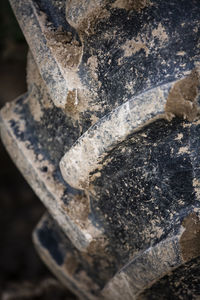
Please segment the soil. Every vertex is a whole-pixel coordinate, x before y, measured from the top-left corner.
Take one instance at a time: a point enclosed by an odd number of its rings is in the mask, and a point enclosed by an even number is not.
[[[181,80],[177,82],[171,90],[170,90],[165,109],[167,117],[170,120],[175,116],[181,117],[188,120],[189,121],[193,121],[197,116],[199,112],[198,110],[197,103],[198,88],[199,82],[199,76],[198,72],[195,68],[188,76]]]

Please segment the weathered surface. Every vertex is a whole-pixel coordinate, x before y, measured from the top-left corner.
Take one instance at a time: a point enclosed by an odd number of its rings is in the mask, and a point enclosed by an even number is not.
[[[66,237],[49,215],[45,215],[37,227],[34,234],[34,240],[38,251],[52,271],[59,277],[61,281],[71,289],[83,299],[98,299],[102,288],[108,280],[112,277],[115,267],[111,257],[107,256],[101,252],[101,247],[98,247],[95,251],[91,248],[85,253],[80,251],[74,247],[69,238]]]
[[[168,2],[156,1],[71,1],[66,3],[67,15],[67,21],[77,30],[83,46],[83,54],[78,73],[82,82],[88,89],[92,99],[92,102],[98,116],[103,116],[114,108],[125,102],[133,96],[146,90],[178,79],[184,76],[195,67],[195,63],[198,59],[199,50],[191,45],[197,45],[198,41],[198,20],[192,16],[199,14],[199,8],[197,2],[193,1],[191,5],[186,1],[180,1],[178,6],[174,1]],[[73,7],[73,21],[72,14],[67,12],[71,9],[71,4]],[[92,66],[91,61],[95,62]]]
[[[60,162],[60,166],[63,177],[71,186],[80,189],[86,189],[89,185],[90,175],[101,163],[107,152],[112,150],[118,144],[143,127],[159,119],[164,119],[171,120],[174,116],[183,117],[191,121],[197,117],[198,113],[197,99],[198,93],[199,79],[197,71],[193,70],[190,75],[185,78],[175,82],[171,82],[153,89],[134,97],[114,110],[103,118],[93,126],[84,134],[78,140],[65,155]],[[191,100],[188,100],[187,93],[189,93]]]
[[[156,280],[161,284],[170,282],[170,295],[176,295],[177,291],[170,281],[179,276],[181,268],[190,267],[198,272],[200,266],[195,266],[200,256],[199,235],[200,204],[199,141],[200,132],[199,111],[199,20],[200,6],[197,0],[166,1],[156,0],[119,1],[109,0],[58,1],[52,0],[20,1],[10,0],[30,46],[33,56],[29,55],[28,66],[28,93],[1,110],[1,135],[10,155],[46,206],[51,216],[44,217],[34,233],[34,240],[41,256],[57,276],[83,299],[137,299],[148,296],[152,289],[156,295]],[[184,288],[178,292],[178,298],[184,297]],[[186,272],[185,277],[187,281],[190,273]],[[184,280],[177,280],[183,286]]]
[[[97,168],[108,151],[113,149],[112,148],[116,145],[124,140],[135,131],[137,131],[142,127],[154,121],[158,118],[165,118],[165,113],[164,109],[169,90],[173,83],[170,83],[139,95],[128,101],[114,110],[103,118],[93,126],[84,134],[81,137],[65,155],[60,162],[60,168],[64,179],[72,186],[79,189],[84,189],[88,187],[90,174]]]
[[[195,68],[195,63],[198,59],[199,49],[195,46],[198,42],[198,18],[199,10],[198,3],[194,0],[189,4],[187,0],[182,0],[174,7],[174,2],[150,1],[120,1],[56,1],[52,0],[20,1],[11,0],[12,6],[23,30],[43,78],[55,105],[63,108],[68,107],[70,95],[74,93],[73,101],[79,110],[89,119],[90,125],[94,123],[88,116],[98,119],[128,100],[133,96],[146,90],[178,79],[186,75],[188,71]],[[67,13],[65,18],[65,2]]]
[[[1,112],[1,133],[2,139],[8,151],[15,162],[37,194],[58,221],[63,230],[68,233],[78,248],[84,248],[88,245],[95,235],[97,235],[101,232],[94,228],[86,215],[80,219],[79,216],[81,209],[77,211],[72,209],[70,203],[83,203],[82,210],[86,212],[88,207],[85,194],[79,190],[74,189],[64,182],[59,169],[59,161],[63,155],[77,139],[80,134],[79,126],[74,126],[74,121],[65,114],[61,109],[54,106],[39,75],[38,70],[30,55],[28,62],[29,69],[28,74],[28,94],[24,95],[11,104],[6,105]]]
[[[199,285],[200,278],[200,274],[199,269],[200,257],[194,259],[180,267],[174,271],[173,271],[168,275],[161,279],[150,288],[145,291],[139,298],[139,300],[168,299],[200,299],[200,283]]]
[[[19,1],[11,0],[10,2],[25,36],[28,42],[35,59],[40,70],[40,73],[43,79],[56,106],[61,107],[65,106],[67,95],[67,89],[65,80],[63,76],[62,71],[60,67],[56,61],[55,56],[52,56],[49,47],[47,47],[46,40],[44,33],[44,28],[43,24],[45,19],[41,17],[37,10],[36,2],[30,0],[26,1]]]

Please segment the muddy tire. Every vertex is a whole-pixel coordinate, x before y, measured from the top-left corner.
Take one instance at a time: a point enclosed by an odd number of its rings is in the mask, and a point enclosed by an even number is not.
[[[42,259],[61,281],[82,299],[197,299],[200,295],[200,207],[199,138],[200,134],[199,117],[199,78],[200,74],[199,25],[200,4],[197,0],[165,1],[156,0],[134,1],[58,1],[50,0],[24,1],[9,0],[30,47],[27,66],[27,93],[1,109],[1,137],[9,153],[24,176],[48,210],[33,233],[34,243]]]

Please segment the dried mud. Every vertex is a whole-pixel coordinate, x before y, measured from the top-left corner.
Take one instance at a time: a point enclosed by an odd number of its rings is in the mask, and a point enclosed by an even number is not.
[[[69,68],[75,70],[77,69],[80,63],[82,55],[82,47],[78,41],[72,37],[72,33],[70,32],[64,32],[61,27],[56,31],[46,31],[47,43],[49,47],[53,50],[56,55],[56,59],[62,64],[64,68]]]
[[[66,7],[66,18],[70,25],[76,29],[80,36],[80,37],[84,34],[90,35],[90,34],[94,33],[93,28],[96,23],[101,19],[109,17],[110,13],[109,12],[105,7],[105,5],[107,1],[101,0],[97,0],[93,1],[91,0],[87,1],[83,0],[79,1],[80,0],[76,0],[74,1],[68,1]]]
[[[134,10],[138,12],[139,12],[146,7],[150,6],[151,4],[152,3],[148,0],[116,0],[112,5],[113,8],[116,8],[130,10]]]
[[[193,121],[197,116],[199,111],[198,108],[197,103],[197,99],[199,83],[199,75],[196,69],[194,69],[187,77],[181,80],[174,84],[173,88],[170,90],[168,98],[165,106],[166,116],[169,121],[175,116],[183,118],[188,120],[189,121]]]
[[[196,213],[192,213],[184,219],[182,224],[185,229],[185,230],[182,235],[180,241],[181,252],[182,254],[183,260],[187,262],[194,258],[198,257],[200,253],[200,220]]]

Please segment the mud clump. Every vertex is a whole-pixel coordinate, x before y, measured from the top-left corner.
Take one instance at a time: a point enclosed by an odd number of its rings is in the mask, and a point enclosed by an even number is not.
[[[83,34],[89,35],[94,34],[94,28],[97,23],[102,19],[104,19],[110,16],[110,13],[105,7],[108,1],[104,0],[88,0],[90,1],[82,0],[75,0],[71,1],[67,1],[66,6],[66,18],[69,24],[76,29],[81,39]]]
[[[148,0],[117,0],[113,3],[112,7],[115,8],[123,9],[128,10],[134,10],[138,12],[139,12],[146,7],[150,6],[151,4],[152,3]]]
[[[65,110],[66,108],[66,111],[73,113],[75,113],[77,109],[78,100],[77,95],[77,90],[75,89],[76,90],[68,91],[67,98],[67,104]]]
[[[88,35],[92,34],[95,26],[98,22],[102,19],[108,18],[110,16],[110,12],[108,8],[115,9],[135,10],[135,11],[139,12],[146,7],[152,5],[150,0],[118,0],[114,1],[108,0],[88,0],[90,1],[82,0],[71,0],[66,2],[66,18],[70,25],[76,29],[79,33],[81,35],[85,33]]]
[[[199,81],[199,75],[196,69],[194,69],[187,77],[175,83],[169,93],[165,108],[166,116],[169,121],[175,116],[183,118],[189,121],[193,121],[197,116],[199,112],[198,106],[197,104],[197,100]]]
[[[180,240],[180,244],[182,256],[184,261],[188,261],[200,255],[200,221],[198,217],[195,213],[191,213],[189,216],[184,219],[182,225],[184,226],[185,230],[182,235]]]
[[[63,207],[71,218],[75,221],[74,222],[78,224],[81,228],[85,228],[88,221],[88,216],[90,212],[90,205],[88,197],[85,195],[80,195],[82,196],[77,196],[72,199],[67,207]]]
[[[82,47],[79,42],[72,37],[72,33],[70,32],[64,32],[61,27],[56,31],[49,31],[45,33],[45,34],[47,38],[47,43],[50,48],[50,49],[54,50],[55,55],[57,60],[61,63],[64,68],[75,69],[77,69],[80,63],[82,56]]]

